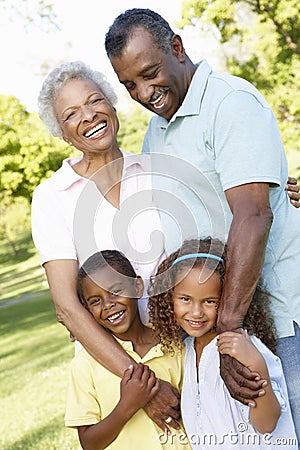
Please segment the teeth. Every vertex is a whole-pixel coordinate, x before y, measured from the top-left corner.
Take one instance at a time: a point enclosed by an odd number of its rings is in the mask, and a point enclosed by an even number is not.
[[[163,92],[159,97],[159,98],[152,102],[149,102],[155,106],[156,104],[157,103],[161,100],[164,94]]]
[[[124,311],[122,311],[120,312],[115,314],[107,318],[107,321],[108,319],[111,323],[112,322],[120,317],[124,314]]]
[[[106,125],[106,122],[102,122],[102,123],[96,126],[90,130],[85,134],[85,137],[90,137],[97,132],[101,131]]]

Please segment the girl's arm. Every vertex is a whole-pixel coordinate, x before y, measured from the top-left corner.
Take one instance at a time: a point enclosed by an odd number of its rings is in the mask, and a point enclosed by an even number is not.
[[[250,408],[250,421],[257,431],[261,433],[271,433],[275,428],[280,415],[280,406],[271,385],[268,369],[265,361],[262,355],[252,342],[246,330],[242,330],[242,334],[234,332],[225,332],[220,334],[217,341],[218,351],[222,354],[228,354],[239,361],[246,366],[253,372],[258,372],[262,378],[267,380],[268,384],[265,388],[265,395],[256,399],[256,407]]]
[[[81,445],[84,450],[97,450],[104,449],[114,441],[124,426],[139,409],[143,408],[148,401],[156,394],[159,384],[153,372],[146,366],[140,364],[135,367],[131,366],[126,370],[121,381],[120,391],[120,399],[118,403],[111,413],[101,421],[94,425],[78,427],[78,432]]]

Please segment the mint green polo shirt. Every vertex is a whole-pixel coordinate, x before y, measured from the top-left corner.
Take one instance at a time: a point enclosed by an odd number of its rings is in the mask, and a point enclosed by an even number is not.
[[[143,151],[152,155],[153,184],[157,206],[160,211],[168,254],[179,246],[186,239],[210,235],[226,241],[232,218],[225,194],[227,189],[248,183],[259,182],[268,182],[270,187],[270,202],[274,217],[267,246],[263,274],[264,280],[272,295],[272,304],[279,337],[293,335],[293,319],[300,325],[300,214],[291,204],[284,189],[288,175],[286,158],[275,117],[268,104],[255,87],[245,80],[226,74],[215,74],[205,61],[201,61],[194,75],[184,101],[169,122],[165,119],[158,116],[152,117],[144,140]]]

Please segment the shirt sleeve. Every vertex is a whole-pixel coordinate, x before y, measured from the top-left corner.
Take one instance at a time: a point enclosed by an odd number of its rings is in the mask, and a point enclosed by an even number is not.
[[[282,412],[287,410],[289,402],[285,378],[284,375],[280,359],[275,355],[256,337],[251,337],[254,344],[261,353],[264,358],[267,365],[271,383],[274,392],[280,405],[280,408]]]
[[[77,260],[77,255],[71,231],[67,225],[62,209],[61,203],[54,192],[48,190],[46,185],[41,184],[34,191],[31,208],[32,234],[34,243],[40,254],[41,265],[48,261],[60,259],[72,259]]]
[[[281,165],[284,152],[276,120],[272,111],[267,104],[253,94],[240,90],[229,92],[223,100],[219,107],[213,131],[216,162],[216,169],[220,177],[221,183],[224,191],[230,188],[243,184],[257,182],[266,182],[275,187],[280,186],[281,174]]]
[[[65,426],[70,427],[74,427],[92,425],[98,423],[101,419],[101,409],[97,399],[96,391],[94,386],[91,369],[88,360],[82,356],[81,351],[71,362],[69,372],[69,381],[67,393],[65,420]]]

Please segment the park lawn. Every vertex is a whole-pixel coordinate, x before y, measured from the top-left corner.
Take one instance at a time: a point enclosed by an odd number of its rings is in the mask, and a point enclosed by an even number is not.
[[[35,294],[48,291],[48,286],[44,270],[40,264],[39,256],[34,246],[29,232],[24,232],[22,236],[17,240],[16,245],[18,251],[18,255],[14,255],[6,240],[0,240],[0,302],[15,299],[21,297],[31,297],[34,292]]]
[[[56,322],[54,307],[49,294],[45,294],[37,298],[29,299],[12,305],[0,307],[0,333],[1,337],[0,356],[0,382],[1,404],[0,441],[0,450],[76,450],[80,448],[77,437],[77,431],[64,427],[64,414],[69,362],[73,355],[73,344],[69,341],[66,329]]]
[[[74,346],[69,340],[67,330],[56,321],[55,310],[38,256],[31,239],[30,233],[25,233],[17,243],[18,255],[13,254],[7,242],[0,240],[0,409],[1,416],[0,427],[0,450],[77,450],[81,448],[77,436],[77,430],[64,428],[64,415],[69,363],[73,355]]]

